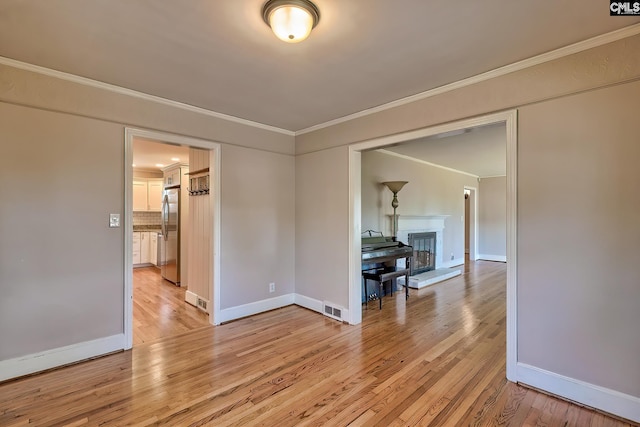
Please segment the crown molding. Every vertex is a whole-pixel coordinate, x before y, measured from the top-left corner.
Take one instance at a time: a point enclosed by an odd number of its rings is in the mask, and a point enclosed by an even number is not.
[[[482,176],[478,176],[479,181],[480,180],[482,179],[499,178],[506,177],[506,174],[501,174],[503,175],[496,175]]]
[[[221,113],[184,103],[141,92],[111,84],[72,74],[51,69],[1,56],[0,57],[0,65],[4,65],[23,70],[32,72],[91,87],[164,105],[240,124],[283,134],[290,136],[295,136],[295,132],[288,130]]]
[[[415,162],[426,165],[445,170],[452,172],[470,176],[475,178],[479,178],[479,176],[471,173],[451,168],[412,157],[387,150],[383,149],[379,149],[375,151],[383,154],[392,156]]]
[[[385,104],[345,116],[297,131],[288,130],[221,113],[184,103],[83,77],[0,56],[0,64],[48,76],[75,83],[141,99],[176,108],[264,130],[275,132],[294,137],[390,109],[478,83],[493,78],[524,69],[629,37],[640,34],[640,24],[635,24],[612,32],[601,35],[508,65],[462,80],[390,102]]]
[[[630,26],[588,39],[539,55],[452,83],[429,90],[368,109],[303,129],[295,132],[295,136],[301,135],[380,112],[448,92],[531,67],[613,42],[629,37],[640,34],[640,24],[635,24]]]

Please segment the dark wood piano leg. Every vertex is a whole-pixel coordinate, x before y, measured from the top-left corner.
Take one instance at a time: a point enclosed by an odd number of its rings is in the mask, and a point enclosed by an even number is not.
[[[409,278],[409,274],[405,275],[405,299],[408,300],[409,295],[408,290]]]
[[[367,278],[363,278],[364,287],[363,291],[364,299],[365,302],[364,303],[365,309],[368,309],[369,297],[367,282]]]
[[[382,307],[382,297],[384,289],[384,283],[381,279],[379,282],[379,292],[378,296],[379,302],[379,308],[381,311]]]

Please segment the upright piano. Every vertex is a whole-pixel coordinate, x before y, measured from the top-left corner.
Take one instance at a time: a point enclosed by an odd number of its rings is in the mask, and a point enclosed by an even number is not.
[[[413,255],[413,248],[398,241],[389,240],[385,238],[362,238],[362,274],[364,281],[365,297],[367,301],[378,299],[380,310],[382,307],[382,298],[384,291],[384,283],[391,281],[401,276],[405,276],[405,298],[408,299],[409,268],[409,264]],[[367,291],[367,280],[375,281],[378,285],[378,292],[369,294]],[[396,266],[397,259],[405,258],[406,260],[404,268]],[[393,281],[390,286],[391,294],[393,291]]]

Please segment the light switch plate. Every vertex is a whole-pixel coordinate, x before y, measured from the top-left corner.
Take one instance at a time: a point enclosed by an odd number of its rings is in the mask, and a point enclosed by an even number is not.
[[[120,227],[120,214],[110,214],[109,217],[109,227],[112,228],[116,228]]]

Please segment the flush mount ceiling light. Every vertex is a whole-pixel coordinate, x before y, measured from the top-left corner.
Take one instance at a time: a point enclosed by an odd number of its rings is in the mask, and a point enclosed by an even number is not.
[[[297,43],[302,41],[307,38],[311,31],[317,24],[320,18],[319,10],[311,1],[305,0],[269,0],[263,5],[262,14],[264,20],[278,38],[289,43]]]

